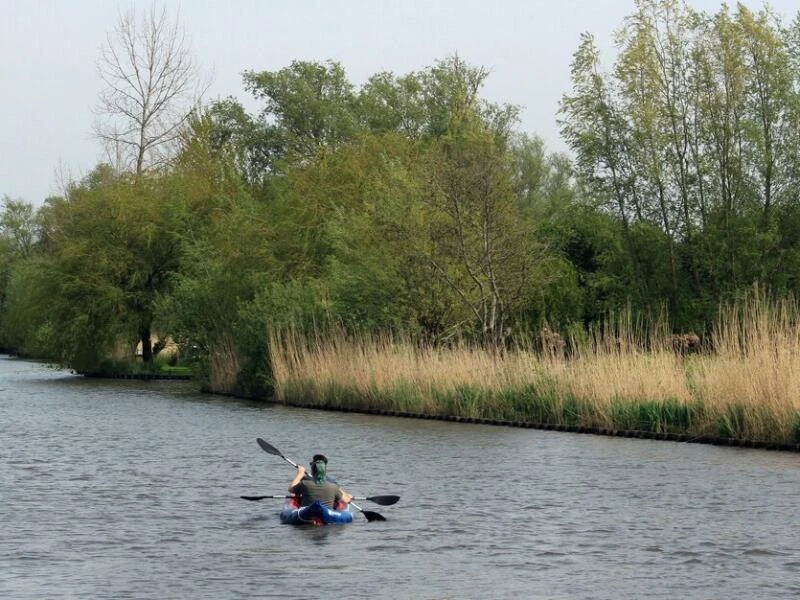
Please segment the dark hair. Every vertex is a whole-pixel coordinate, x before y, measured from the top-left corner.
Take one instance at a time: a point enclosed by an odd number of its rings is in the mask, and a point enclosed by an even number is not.
[[[311,468],[313,479],[318,483],[324,482],[326,472],[327,458],[321,454],[315,454],[311,463]]]

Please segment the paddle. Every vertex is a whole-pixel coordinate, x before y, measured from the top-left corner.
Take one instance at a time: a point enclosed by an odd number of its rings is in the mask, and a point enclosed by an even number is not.
[[[262,449],[267,453],[281,457],[285,461],[297,469],[298,465],[293,461],[284,456],[279,450],[261,438],[257,438],[257,442]],[[374,511],[364,510],[354,502],[348,503],[358,510],[364,515],[368,522],[377,521],[385,521],[386,519],[380,514]]]
[[[369,522],[376,521],[386,521],[385,517],[379,513],[372,511],[364,510],[354,502],[351,500],[349,504],[351,505],[361,512]]]
[[[353,499],[370,501],[380,505],[386,506],[394,504],[399,501],[399,496],[393,495],[380,495],[382,496],[358,497],[353,497]],[[264,499],[291,498],[296,497],[292,495],[263,495],[261,496],[240,496],[240,498],[247,500],[256,501]]]

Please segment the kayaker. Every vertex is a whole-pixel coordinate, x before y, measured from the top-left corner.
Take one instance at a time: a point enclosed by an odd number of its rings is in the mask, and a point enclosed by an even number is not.
[[[298,465],[296,474],[289,486],[289,492],[299,497],[301,506],[307,506],[318,500],[330,508],[337,508],[337,502],[345,505],[350,502],[352,496],[335,483],[327,479],[326,473],[328,460],[323,454],[314,454],[311,463],[311,478],[307,478],[305,467]]]

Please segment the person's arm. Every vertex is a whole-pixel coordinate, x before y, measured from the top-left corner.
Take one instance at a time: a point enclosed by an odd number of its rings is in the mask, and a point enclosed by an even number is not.
[[[353,496],[344,490],[344,489],[340,488],[341,500],[343,502],[347,504],[352,500]]]
[[[298,465],[297,470],[295,476],[289,485],[288,489],[290,493],[293,493],[293,488],[302,480],[305,475],[305,469],[302,465]]]

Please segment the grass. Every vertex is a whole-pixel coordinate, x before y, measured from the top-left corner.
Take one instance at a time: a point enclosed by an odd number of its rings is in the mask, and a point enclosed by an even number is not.
[[[144,375],[193,375],[193,368],[183,365],[171,365],[168,359],[156,356],[152,362],[148,363],[144,363],[140,360],[133,361],[118,359],[106,359],[100,365],[92,374],[96,376]]]
[[[800,442],[800,311],[795,301],[769,302],[757,293],[740,304],[722,309],[712,336],[713,350],[699,355],[679,356],[672,351],[663,323],[645,334],[637,334],[625,319],[604,328],[606,333],[587,336],[570,357],[544,355],[522,347],[497,355],[467,344],[442,348],[426,347],[389,336],[349,336],[340,332],[310,340],[290,333],[271,336],[271,355],[276,399],[306,406],[360,409],[384,409],[404,412],[647,431],[793,443]]]

